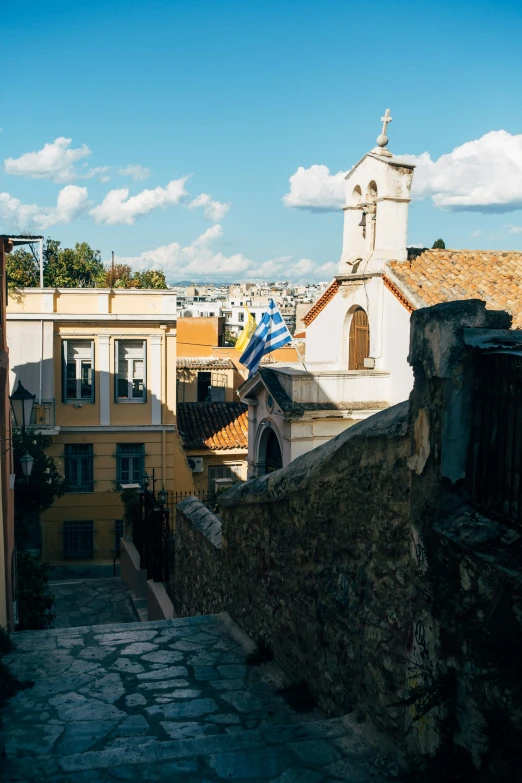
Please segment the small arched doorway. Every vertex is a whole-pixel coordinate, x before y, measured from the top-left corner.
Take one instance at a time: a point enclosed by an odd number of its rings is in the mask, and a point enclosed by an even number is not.
[[[361,370],[365,369],[363,360],[369,357],[370,344],[369,325],[367,313],[359,306],[353,313],[350,325],[349,337],[348,360],[348,370]]]
[[[264,427],[259,443],[257,469],[258,475],[263,475],[281,469],[283,466],[282,453],[278,438],[276,434],[269,424]]]
[[[283,466],[281,450],[278,439],[273,430],[270,430],[266,442],[266,472],[269,473],[282,468]]]

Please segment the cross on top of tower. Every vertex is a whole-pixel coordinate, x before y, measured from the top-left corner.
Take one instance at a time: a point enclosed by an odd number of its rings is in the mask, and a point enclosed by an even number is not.
[[[383,148],[387,146],[388,142],[388,138],[386,134],[387,130],[387,125],[392,122],[392,118],[390,115],[390,110],[386,108],[385,116],[380,118],[383,123],[382,132],[377,138],[377,143],[379,147]]]

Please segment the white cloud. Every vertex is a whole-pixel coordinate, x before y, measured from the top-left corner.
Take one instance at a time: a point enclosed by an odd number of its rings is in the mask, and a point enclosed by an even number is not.
[[[147,178],[152,174],[149,168],[136,164],[130,164],[125,167],[118,170],[118,174],[122,176],[130,176],[135,181],[141,181]]]
[[[313,211],[336,211],[341,208],[345,200],[345,177],[347,172],[341,171],[335,174],[331,174],[327,166],[314,164],[309,168],[299,167],[289,180],[290,184],[290,192],[285,195],[282,200],[286,207],[302,209]]]
[[[84,170],[83,174],[78,174],[75,167],[78,162],[91,154],[91,150],[84,144],[79,148],[71,149],[72,138],[59,137],[54,142],[45,144],[41,150],[26,153],[17,158],[7,158],[4,162],[4,167],[7,174],[35,179],[48,178],[60,183],[67,182],[80,176],[85,177],[95,176],[99,173],[107,172],[107,167],[100,167],[90,170]]]
[[[24,204],[18,199],[5,192],[0,193],[0,215],[11,223],[24,229],[31,229],[44,230],[58,223],[70,223],[72,219],[84,214],[90,205],[88,199],[88,193],[87,188],[67,184],[58,194],[56,207],[40,207],[35,204]]]
[[[144,190],[134,196],[129,196],[129,190],[125,188],[109,191],[101,203],[92,209],[90,213],[97,223],[104,223],[108,225],[112,225],[120,223],[133,224],[138,216],[146,214],[157,208],[177,204],[187,193],[184,186],[189,177],[185,176],[179,179],[170,181],[165,188],[159,187]]]
[[[130,264],[134,268],[140,270],[155,269],[163,271],[170,282],[187,278],[195,279],[199,281],[210,280],[280,279],[299,280],[322,279],[335,271],[336,264],[315,265],[311,259],[302,259],[292,264],[291,257],[286,256],[259,263],[240,253],[228,256],[216,251],[214,243],[224,237],[221,225],[215,224],[190,244],[184,247],[176,242],[143,252],[140,256],[116,258],[118,262]]]
[[[511,225],[507,227],[508,229],[508,233],[512,235],[514,235],[522,233],[522,226],[515,226]]]
[[[188,206],[189,209],[193,209],[203,207],[205,216],[210,220],[217,223],[223,219],[230,209],[231,203],[223,203],[212,199],[211,195],[204,193],[202,193],[191,201]]]
[[[405,155],[399,157],[417,165],[413,178],[412,197],[418,199],[431,198],[436,206],[453,211],[477,211],[485,213],[505,213],[522,208],[522,134],[516,135],[500,130],[487,133],[477,140],[469,141],[433,161],[427,151],[419,156]]]
[[[412,188],[412,198],[417,200],[431,198],[437,207],[454,211],[477,211],[485,213],[504,213],[522,209],[522,134],[513,135],[503,130],[489,132],[476,140],[467,142],[433,161],[428,151],[418,155],[400,155],[400,159],[416,164]],[[300,167],[290,178],[290,192],[283,197],[284,206],[315,211],[337,211],[344,203],[344,171],[333,175],[325,165],[313,165],[307,169]]]

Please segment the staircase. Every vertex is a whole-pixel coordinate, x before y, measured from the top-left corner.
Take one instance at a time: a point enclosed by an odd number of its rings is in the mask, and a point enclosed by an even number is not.
[[[227,780],[256,782],[307,783],[344,780],[353,783],[375,783],[399,777],[398,767],[365,739],[360,726],[346,718],[328,719],[317,709],[309,713],[295,713],[275,689],[284,682],[282,673],[274,663],[248,668],[244,662],[252,643],[226,614],[143,623],[127,623],[15,633],[15,651],[3,659],[20,678],[35,680],[34,688],[18,693],[3,710],[0,734],[6,755],[0,774],[2,781],[46,781],[54,783],[92,783],[99,781],[182,781],[204,783]]]

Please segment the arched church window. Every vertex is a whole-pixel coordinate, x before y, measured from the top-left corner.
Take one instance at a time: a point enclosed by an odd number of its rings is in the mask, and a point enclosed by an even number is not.
[[[364,310],[359,307],[354,311],[350,325],[349,340],[349,359],[348,370],[360,370],[364,369],[364,359],[369,358],[370,341],[368,316]]]
[[[367,195],[367,200],[370,201],[375,201],[377,197],[378,193],[377,185],[375,181],[371,180],[368,186]]]
[[[360,186],[356,185],[353,190],[352,193],[352,202],[355,204],[359,203],[362,199],[362,191]]]

